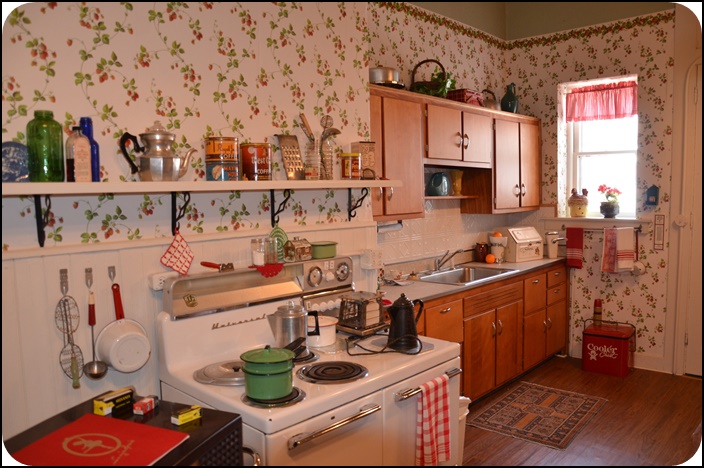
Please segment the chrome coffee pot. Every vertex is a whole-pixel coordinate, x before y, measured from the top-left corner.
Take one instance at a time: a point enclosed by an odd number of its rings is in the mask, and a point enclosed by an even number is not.
[[[188,151],[185,156],[180,156],[174,151],[173,146],[176,136],[166,130],[159,121],[155,121],[154,126],[139,135],[144,146],[140,145],[136,137],[125,131],[119,142],[119,146],[131,169],[132,174],[139,172],[141,181],[176,181],[186,174],[191,156],[197,151],[194,147]],[[135,153],[144,153],[136,157],[138,165],[134,163],[128,154],[125,145],[129,139],[133,142]]]
[[[391,320],[389,330],[388,347],[400,351],[411,351],[419,347],[416,324],[420,318],[424,308],[424,303],[421,299],[409,300],[403,292],[400,297],[387,309]],[[417,315],[415,312],[415,306],[420,305]]]
[[[308,325],[307,320],[308,312],[300,305],[296,305],[295,301],[289,300],[286,304],[278,307],[276,311],[272,314],[266,315],[275,339],[275,346],[278,348],[283,348],[300,338],[307,340],[308,330]],[[307,348],[297,355],[298,358],[304,358],[308,356],[310,352]],[[316,319],[316,327],[318,330],[317,312],[310,312]]]

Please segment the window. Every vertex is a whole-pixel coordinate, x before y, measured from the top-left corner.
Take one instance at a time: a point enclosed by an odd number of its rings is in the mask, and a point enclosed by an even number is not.
[[[565,104],[567,168],[567,192],[564,196],[569,197],[572,188],[576,188],[580,194],[582,189],[587,189],[589,202],[587,217],[602,217],[599,210],[600,204],[606,198],[597,190],[600,185],[616,188],[622,193],[619,197],[619,217],[636,218],[638,125],[637,106],[637,84],[634,77],[622,77],[610,80],[596,80],[563,85],[561,92],[566,95],[588,89],[589,97],[577,97],[570,102],[568,97]]]

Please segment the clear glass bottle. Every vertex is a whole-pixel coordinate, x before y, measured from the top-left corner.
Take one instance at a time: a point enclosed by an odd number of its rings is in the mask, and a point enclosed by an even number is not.
[[[73,126],[71,135],[67,138],[65,154],[66,158],[66,180],[69,182],[92,182],[91,163],[91,148],[90,141],[82,132],[80,126]]]
[[[88,117],[81,117],[79,123],[83,134],[89,139],[91,148],[91,181],[96,182],[100,182],[100,166],[99,145],[94,139],[92,118]]]
[[[63,135],[61,125],[53,119],[53,111],[38,110],[34,112],[34,119],[27,124],[27,135],[28,169],[30,182],[63,182],[65,178],[65,171],[63,149]]]
[[[320,173],[320,180],[333,180],[333,169],[334,165],[333,152],[333,147],[332,142],[330,138],[326,138],[320,145],[321,168]]]
[[[268,237],[264,239],[265,264],[274,264],[278,263],[278,240],[274,238]]]
[[[251,240],[252,264],[256,266],[261,266],[265,265],[266,261],[264,238],[255,238]]]

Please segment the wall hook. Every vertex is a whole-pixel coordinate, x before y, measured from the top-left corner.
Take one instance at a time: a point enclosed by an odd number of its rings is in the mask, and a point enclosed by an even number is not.
[[[361,197],[355,201],[354,205],[352,205],[352,189],[348,187],[348,221],[349,221],[356,216],[356,210],[361,207],[364,200],[369,194],[369,189],[365,187],[361,189]]]
[[[172,219],[171,227],[172,235],[176,236],[174,235],[179,231],[180,225],[179,221],[184,217],[191,199],[190,192],[183,192],[183,198],[184,202],[182,206],[177,210],[177,200],[178,192],[171,192],[171,197]]]
[[[40,248],[44,246],[46,237],[45,229],[48,225],[50,217],[51,203],[50,195],[46,194],[45,197],[46,210],[42,213],[41,200],[41,195],[34,195],[35,214],[37,237]]]
[[[292,192],[290,189],[285,189],[283,192],[285,197],[276,210],[274,210],[275,200],[275,191],[270,189],[271,205],[271,222],[272,228],[278,224],[279,220],[279,214],[284,210],[286,205],[291,198]]]

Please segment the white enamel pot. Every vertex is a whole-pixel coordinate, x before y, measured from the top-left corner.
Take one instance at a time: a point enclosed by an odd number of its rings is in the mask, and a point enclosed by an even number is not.
[[[134,372],[142,368],[147,362],[151,353],[151,346],[145,329],[139,322],[125,318],[121,297],[119,284],[113,284],[112,288],[116,315],[116,321],[110,323],[99,334],[96,341],[96,349],[97,359],[102,361],[119,372],[128,373]]]
[[[338,322],[338,319],[334,317],[319,315],[318,318],[319,330],[319,334],[312,334],[315,330],[315,317],[311,316],[308,317],[308,332],[307,343],[309,347],[317,348],[334,345],[336,341],[336,326]]]

